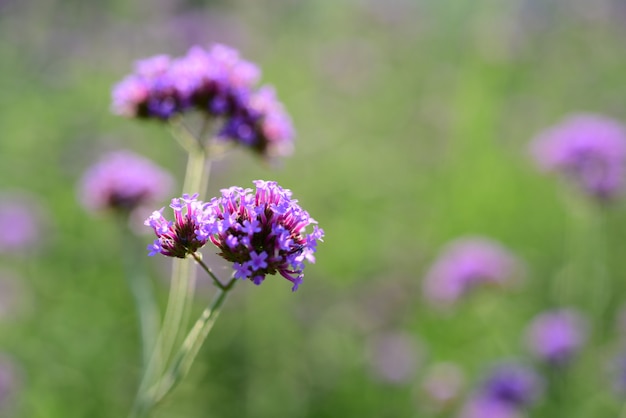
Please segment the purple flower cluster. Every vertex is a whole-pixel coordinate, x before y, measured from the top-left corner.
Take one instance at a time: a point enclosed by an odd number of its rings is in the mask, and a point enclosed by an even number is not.
[[[579,351],[584,343],[586,338],[586,322],[582,314],[570,309],[562,309],[543,313],[536,316],[530,324],[527,331],[527,342],[530,349],[536,357],[551,365],[562,366],[567,365]]]
[[[276,182],[255,180],[256,191],[235,187],[222,190],[222,196],[206,203],[198,200],[196,195],[190,197],[185,195],[182,199],[173,199],[170,206],[175,212],[175,222],[167,221],[162,214],[163,209],[155,211],[144,223],[153,228],[158,238],[149,247],[151,256],[159,253],[169,256],[182,258],[194,253],[209,241],[218,247],[220,256],[233,263],[234,277],[240,279],[249,279],[258,285],[264,281],[266,275],[278,273],[293,283],[293,291],[297,289],[303,278],[304,261],[314,262],[317,242],[323,239],[324,231],[316,226],[317,222],[291,198],[291,191],[280,187]],[[312,233],[306,233],[307,225],[314,224]]]
[[[461,238],[449,244],[431,267],[424,280],[423,284],[426,297],[433,302],[443,304],[451,304],[475,287],[484,284],[504,285],[508,281],[514,277],[519,267],[519,263],[511,253],[496,242],[486,238],[473,237],[475,238]]]
[[[277,99],[273,88],[269,86],[254,89],[260,77],[260,71],[256,65],[241,58],[236,50],[217,44],[206,50],[197,46],[191,48],[185,56],[176,58],[160,55],[138,61],[135,66],[135,71],[116,85],[112,91],[113,100],[112,109],[114,113],[130,117],[168,119],[191,110],[198,110],[210,117],[223,118],[223,125],[217,136],[223,140],[231,140],[251,148],[262,155],[271,157],[289,155],[292,150],[294,132],[290,118],[283,106]]]
[[[79,192],[81,202],[89,210],[110,210],[127,213],[147,204],[152,204],[165,198],[172,186],[173,180],[170,174],[146,158],[126,150],[120,150],[106,154],[95,164],[87,170],[82,179]]]
[[[481,396],[491,398],[511,405],[518,408],[528,407],[534,403],[539,397],[543,389],[543,381],[539,375],[532,369],[524,365],[514,362],[507,362],[495,366],[489,373],[483,384],[481,391]]]
[[[168,221],[162,214],[164,208],[154,212],[145,220],[144,225],[152,227],[158,238],[148,247],[150,257],[160,253],[167,256],[180,258],[184,258],[189,254],[193,254],[200,248],[206,244],[208,236],[204,232],[204,203],[197,200],[198,195],[189,196],[188,194],[184,194],[181,198],[172,199],[170,206],[174,213],[174,221]]]
[[[498,364],[489,373],[479,390],[470,400],[464,408],[461,414],[462,418],[509,418],[522,416],[523,410],[533,405],[543,392],[544,383],[542,378],[531,368],[515,362]]]
[[[560,172],[573,181],[577,186],[590,195],[601,200],[611,199],[623,192],[626,157],[626,127],[614,120],[603,116],[591,114],[577,114],[569,117],[538,135],[531,143],[531,151],[540,168],[546,171]]]

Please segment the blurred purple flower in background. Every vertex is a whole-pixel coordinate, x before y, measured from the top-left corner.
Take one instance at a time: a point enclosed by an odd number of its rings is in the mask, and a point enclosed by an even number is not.
[[[520,263],[509,251],[493,240],[480,237],[469,237],[456,240],[446,246],[426,275],[423,284],[424,295],[431,301],[438,304],[447,305],[452,304],[476,286],[487,284],[502,286],[512,282],[520,273]]]
[[[0,416],[9,416],[3,414],[8,414],[12,409],[19,383],[19,377],[18,369],[12,359],[3,354],[0,354]]]
[[[505,362],[497,365],[491,369],[479,390],[479,397],[492,399],[512,406],[516,408],[523,408],[528,407],[534,404],[542,394],[544,385],[543,379],[531,368],[522,364],[514,362]]]
[[[507,362],[496,365],[492,368],[478,389],[470,398],[464,406],[460,414],[460,418],[518,418],[523,416],[523,411],[533,405],[543,393],[544,381],[532,368],[516,362]]]
[[[38,208],[38,203],[25,194],[12,192],[0,194],[0,229],[2,232],[0,235],[0,253],[19,253],[26,249],[30,249],[38,242],[41,235],[42,223],[43,222],[41,214]]]
[[[462,408],[458,417],[461,418],[521,418],[524,416],[521,411],[509,404],[495,399],[478,397],[470,399]]]
[[[146,158],[126,150],[121,150],[105,154],[100,160],[87,170],[82,179],[79,188],[79,197],[81,202],[87,209],[95,211],[110,210],[127,214],[138,208],[161,201],[169,194],[173,184],[173,179],[169,173]]]
[[[612,381],[612,387],[616,395],[623,397],[626,396],[626,352],[623,352],[611,359],[608,363],[608,373],[607,373]]]
[[[217,135],[219,139],[230,140],[250,148],[264,156],[271,157],[291,155],[293,138],[295,134],[290,117],[276,97],[273,87],[265,86],[255,90],[261,74],[259,68],[254,64],[241,58],[237,50],[218,44],[207,50],[197,46],[192,47],[184,57],[172,58],[166,55],[159,55],[136,62],[134,73],[126,77],[112,89],[112,109],[114,113],[128,117],[151,118],[166,120],[192,110],[197,110],[212,118],[223,118],[223,124]]]
[[[526,336],[528,345],[533,354],[544,362],[557,366],[563,366],[569,363],[572,359],[580,350],[586,339],[587,331],[587,322],[582,314],[572,309],[561,309],[541,313],[534,318],[528,327]]]
[[[314,263],[317,244],[324,236],[324,231],[316,226],[317,222],[291,198],[291,191],[280,187],[276,182],[255,180],[256,191],[235,187],[222,190],[222,196],[207,203],[196,200],[196,196],[173,199],[171,206],[176,213],[176,222],[169,222],[162,215],[162,211],[155,211],[145,224],[153,228],[158,238],[149,247],[152,255],[159,253],[169,256],[184,258],[187,254],[193,254],[209,240],[219,248],[221,257],[233,263],[235,278],[252,280],[257,285],[261,284],[267,274],[273,275],[277,273],[293,283],[292,290],[296,290],[302,281],[305,260]],[[305,233],[308,225],[314,225],[311,233]]]
[[[623,192],[626,156],[626,127],[618,122],[605,116],[590,114],[575,114],[565,119],[560,123],[539,134],[531,143],[531,151],[533,156],[540,168],[546,171],[560,172],[572,181],[586,193],[601,200],[607,200],[615,197]]]
[[[421,362],[423,355],[423,350],[415,339],[411,334],[399,332],[385,332],[372,336],[368,342],[368,358],[371,370],[374,376],[379,380],[386,383],[397,384],[407,384],[413,379]]]
[[[429,402],[438,410],[446,408],[457,400],[460,396],[464,386],[465,380],[463,371],[455,363],[438,363],[429,367],[424,377],[422,384],[422,390]]]

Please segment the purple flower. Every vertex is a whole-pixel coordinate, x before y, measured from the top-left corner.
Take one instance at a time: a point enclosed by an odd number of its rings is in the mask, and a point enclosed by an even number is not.
[[[0,196],[0,229],[2,232],[0,235],[0,253],[19,253],[25,250],[30,249],[39,241],[42,224],[42,220],[35,201],[24,195],[11,194],[7,194]]]
[[[436,303],[446,305],[452,304],[465,294],[475,287],[483,284],[504,285],[516,276],[520,267],[519,263],[511,253],[496,242],[486,238],[473,237],[459,239],[449,244],[443,251],[427,273],[423,283],[424,291],[427,298]]]
[[[592,196],[601,200],[608,200],[615,197],[623,192],[625,170],[626,148],[626,127],[614,120],[600,115],[588,114],[576,114],[565,119],[560,123],[548,129],[536,137],[531,144],[531,151],[540,168],[546,171],[560,172],[572,181],[585,192]]]
[[[479,391],[479,397],[490,399],[521,409],[530,406],[536,402],[543,390],[543,380],[533,369],[518,363],[512,362],[496,365],[488,374]]]
[[[294,131],[291,121],[283,106],[277,99],[273,87],[265,86],[255,90],[260,77],[260,71],[256,65],[241,58],[237,50],[218,44],[206,50],[197,46],[191,48],[185,56],[172,59],[167,56],[161,55],[136,62],[134,73],[128,76],[115,86],[112,93],[112,109],[114,113],[129,117],[167,119],[194,109],[212,118],[220,118],[222,124],[218,131],[218,139],[232,141],[245,146],[266,157],[286,156],[292,152]]]
[[[84,174],[79,189],[80,200],[87,209],[97,211],[106,209],[127,213],[140,207],[160,201],[168,195],[173,184],[173,180],[170,174],[147,159],[130,151],[121,150],[106,154]]]
[[[293,291],[297,289],[303,278],[304,261],[315,262],[314,254],[316,250],[317,241],[321,241],[324,235],[323,230],[317,227],[317,222],[291,198],[291,191],[281,188],[276,182],[255,180],[256,191],[234,187],[223,189],[221,198],[215,198],[205,205],[203,227],[211,242],[220,249],[219,255],[233,263],[238,278],[247,278],[259,285],[268,273],[272,275],[278,273],[293,283]],[[307,233],[306,227],[313,225],[313,232]]]
[[[174,214],[174,221],[168,221],[162,214],[164,208],[158,211],[154,211],[144,224],[153,228],[157,238],[148,248],[150,251],[149,255],[153,256],[159,253],[171,257],[184,258],[188,255],[194,253],[200,248],[206,244],[208,237],[203,228],[203,213],[204,203],[197,200],[198,194],[191,196],[184,194],[182,198],[178,199],[172,199],[170,206],[173,210]]]
[[[169,221],[162,216],[163,209],[156,211],[144,223],[154,229],[157,239],[148,247],[151,256],[157,253],[182,258],[197,251],[209,241],[219,248],[219,255],[233,264],[234,278],[249,279],[258,285],[268,276],[278,273],[293,283],[293,291],[297,289],[303,278],[304,261],[315,262],[316,245],[324,236],[324,231],[316,226],[317,222],[291,198],[291,191],[281,188],[276,182],[257,180],[255,193],[250,189],[235,187],[222,190],[222,196],[205,203],[197,200],[197,195],[190,197],[186,195],[181,199],[174,199],[171,206],[176,214],[174,222]],[[308,234],[306,228],[313,224],[313,230]]]
[[[459,418],[522,418],[523,416],[521,412],[511,404],[490,398],[477,397],[469,400],[463,407],[459,415]]]
[[[531,351],[540,359],[552,365],[561,366],[568,364],[572,359],[580,350],[586,339],[586,322],[583,316],[579,313],[570,309],[562,309],[542,313],[534,318],[527,329],[527,342]]]

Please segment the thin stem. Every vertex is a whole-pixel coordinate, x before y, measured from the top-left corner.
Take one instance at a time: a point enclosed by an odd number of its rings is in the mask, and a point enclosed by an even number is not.
[[[225,290],[227,285],[222,284],[222,283],[212,271],[203,261],[201,257],[198,253],[193,253],[192,256],[195,260],[203,269],[213,280],[216,286],[222,290]]]
[[[219,314],[228,293],[232,288],[236,279],[231,279],[228,284],[219,289],[212,302],[202,313],[185,339],[180,349],[175,356],[170,366],[165,374],[162,378],[150,391],[152,401],[155,404],[162,400],[188,373],[202,345],[212,328]]]

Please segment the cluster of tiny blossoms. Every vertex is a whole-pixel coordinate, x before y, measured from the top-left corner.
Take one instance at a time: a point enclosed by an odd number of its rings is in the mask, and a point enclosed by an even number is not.
[[[296,291],[303,278],[304,261],[315,262],[314,254],[318,242],[323,239],[324,231],[316,226],[317,222],[291,198],[291,191],[281,188],[276,182],[255,180],[256,191],[235,187],[222,190],[222,196],[207,202],[197,201],[197,195],[191,196],[185,195],[180,199],[173,199],[171,206],[175,215],[175,221],[169,221],[162,215],[163,209],[155,211],[144,223],[154,229],[157,239],[148,247],[151,256],[160,253],[167,256],[183,258],[194,253],[209,241],[218,247],[220,256],[233,263],[234,277],[240,279],[249,279],[258,285],[264,280],[266,275],[278,273],[294,284],[292,290]],[[313,231],[307,234],[306,227],[313,224]]]
[[[262,155],[272,157],[289,155],[292,151],[294,132],[290,117],[276,97],[274,88],[270,86],[255,87],[260,77],[260,70],[256,65],[240,58],[239,53],[234,49],[218,44],[207,50],[197,46],[191,48],[185,56],[174,58],[164,55],[159,55],[136,62],[134,71],[115,86],[112,93],[112,109],[114,113],[128,117],[147,118],[166,120],[192,110],[199,111],[212,118],[221,118],[223,122],[217,138],[224,140],[231,140],[251,148]]]

